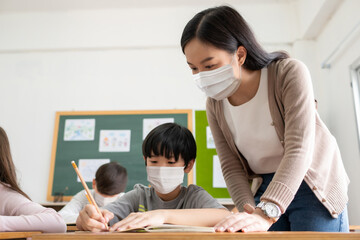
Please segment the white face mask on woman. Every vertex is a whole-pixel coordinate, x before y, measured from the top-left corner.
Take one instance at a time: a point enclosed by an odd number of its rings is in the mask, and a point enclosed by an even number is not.
[[[175,190],[179,185],[183,183],[184,173],[184,167],[164,167],[152,166],[148,166],[146,167],[147,173],[147,178],[151,185],[158,192],[162,194],[167,194]]]
[[[193,79],[194,79],[197,85],[207,96],[212,98],[216,100],[222,100],[232,95],[239,87],[241,82],[241,77],[239,80],[235,77],[231,61],[231,63],[221,67],[213,70],[200,72],[193,75]],[[240,69],[240,76],[241,74],[241,67]]]
[[[94,199],[100,208],[101,207],[102,207],[110,203],[115,201],[118,197],[118,195],[111,197],[105,197],[99,194],[99,193],[95,191],[94,194]]]

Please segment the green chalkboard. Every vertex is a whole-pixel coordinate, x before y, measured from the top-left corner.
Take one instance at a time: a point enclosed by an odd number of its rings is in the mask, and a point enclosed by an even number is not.
[[[54,131],[52,155],[48,188],[47,201],[54,201],[57,194],[63,194],[63,200],[66,201],[70,200],[72,196],[83,189],[82,184],[77,181],[77,176],[70,162],[75,161],[79,168],[79,160],[86,161],[90,161],[98,159],[110,159],[110,161],[116,161],[126,168],[128,173],[128,182],[126,191],[131,190],[136,183],[148,184],[145,165],[142,154],[143,130],[144,122],[149,120],[156,124],[157,119],[173,119],[173,121],[192,130],[192,110],[151,110],[147,111],[139,111],[73,112],[57,112]],[[119,151],[119,146],[117,150],[106,148],[109,144],[105,145],[101,143],[108,139],[103,134],[108,131],[127,132],[128,140],[123,142],[118,139],[118,146],[123,144]],[[87,122],[82,125],[82,133],[69,123]],[[185,185],[192,183],[192,173],[184,181]],[[87,182],[89,188],[92,188],[92,182]],[[90,124],[90,127],[86,128],[86,124]],[[152,126],[149,123],[147,127]]]
[[[213,142],[211,137],[207,136],[207,131],[208,123],[206,114],[206,110],[195,110],[195,137],[197,145],[198,152],[196,162],[196,184],[202,187],[207,191],[215,198],[226,199],[230,198],[229,194],[226,187],[217,187],[220,185],[213,184],[213,174],[214,176],[213,162],[214,156],[217,155],[216,150],[213,146]],[[218,168],[218,173],[222,171]]]

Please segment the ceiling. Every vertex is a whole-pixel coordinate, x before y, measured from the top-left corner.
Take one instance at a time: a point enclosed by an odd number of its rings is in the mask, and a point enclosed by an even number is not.
[[[292,4],[297,2],[300,0],[0,0],[0,12],[11,12],[44,11],[66,11],[70,10],[93,9],[123,8],[131,8],[174,7],[179,7],[219,5],[225,4],[234,5],[251,5],[264,4],[262,5],[271,4]]]

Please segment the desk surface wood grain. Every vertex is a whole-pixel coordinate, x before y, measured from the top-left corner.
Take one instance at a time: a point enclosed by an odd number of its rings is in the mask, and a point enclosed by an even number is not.
[[[195,240],[209,240],[226,239],[233,240],[237,239],[244,240],[282,239],[291,240],[297,240],[310,239],[325,240],[332,239],[330,240],[353,239],[360,239],[360,233],[338,233],[316,232],[274,232],[252,233],[112,233],[106,232],[100,233],[78,232],[72,232],[74,233],[54,234],[45,234],[35,235],[31,238],[34,240],[39,240],[43,239],[50,240],[83,240],[118,239],[141,240],[152,239],[150,240],[165,239],[172,239],[176,240],[180,239]]]
[[[32,237],[34,235],[38,235],[42,233],[38,231],[36,232],[0,232],[0,239],[25,239],[29,237]]]

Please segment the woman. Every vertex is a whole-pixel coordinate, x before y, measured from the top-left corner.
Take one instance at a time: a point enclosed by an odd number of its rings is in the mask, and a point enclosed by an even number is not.
[[[208,120],[213,136],[228,190],[239,212],[228,217],[217,224],[217,231],[301,231],[348,231],[347,202],[347,189],[349,181],[344,168],[336,141],[319,117],[315,110],[312,85],[310,75],[305,65],[281,52],[268,53],[259,45],[247,23],[235,9],[225,6],[205,10],[195,15],[187,24],[182,34],[181,45],[196,84],[208,97],[206,107]],[[248,182],[253,179],[251,189]]]
[[[38,204],[31,201],[29,197],[19,188],[16,177],[15,168],[11,157],[10,146],[6,132],[0,126],[0,232],[11,231],[30,231],[53,232],[66,232],[66,226],[60,215],[55,210],[51,209],[45,208]]]

